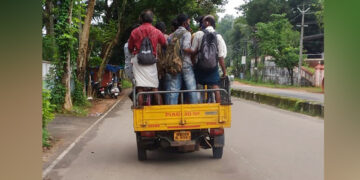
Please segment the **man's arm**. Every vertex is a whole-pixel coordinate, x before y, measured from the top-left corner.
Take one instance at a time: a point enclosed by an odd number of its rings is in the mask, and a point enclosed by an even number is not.
[[[191,48],[188,48],[184,49],[184,52],[191,54],[193,56],[194,56],[198,53],[198,49],[199,43],[198,45],[199,34],[197,31],[194,35],[194,37],[192,39],[191,44]],[[193,57],[192,60],[194,59]]]
[[[131,54],[133,53],[134,47],[134,41],[133,32],[132,32],[129,38],[128,43],[128,49]]]
[[[221,35],[217,35],[218,44],[219,58],[219,63],[221,67],[223,74],[223,76],[226,76],[226,71],[225,62],[224,58],[225,60],[227,53],[227,48],[224,40]]]
[[[227,75],[226,73],[226,69],[225,64],[224,57],[219,57],[219,63],[221,67],[223,73],[223,77]]]
[[[185,33],[183,37],[184,37],[183,41],[182,48],[184,52],[189,54],[192,55],[194,54],[194,51],[192,51],[191,46],[191,35],[188,31],[187,33]]]

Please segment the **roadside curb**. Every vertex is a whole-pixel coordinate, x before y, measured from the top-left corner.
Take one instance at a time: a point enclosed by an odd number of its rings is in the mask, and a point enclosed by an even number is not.
[[[283,97],[280,96],[267,94],[259,93],[248,91],[237,89],[231,89],[231,95],[237,97],[242,98],[247,100],[251,100],[257,102],[273,106],[283,109],[301,113],[313,116],[324,117],[324,105],[320,103],[316,102],[308,101],[300,99],[295,98]]]
[[[104,113],[92,124],[83,132],[62,152],[60,153],[62,154],[58,155],[56,159],[50,163],[50,164],[47,168],[43,170],[42,175],[43,180],[53,168],[66,156],[68,152],[70,152],[75,145],[94,127],[102,121],[108,114],[109,113],[121,102],[124,97],[127,97],[126,93],[123,94],[125,95],[122,96]],[[124,90],[124,92],[126,91],[127,92],[129,90]]]

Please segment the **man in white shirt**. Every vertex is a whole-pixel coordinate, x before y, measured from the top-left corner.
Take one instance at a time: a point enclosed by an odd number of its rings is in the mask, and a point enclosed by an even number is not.
[[[215,68],[215,70],[210,72],[205,72],[198,70],[195,71],[197,83],[201,84],[202,85],[206,85],[211,89],[217,89],[219,88],[220,78],[218,68]],[[227,54],[227,50],[226,45],[224,40],[220,34],[216,34],[217,39],[218,57],[218,61],[222,70],[223,74],[223,76],[226,76],[226,69],[224,60]],[[196,32],[192,41],[192,44],[190,52],[193,54],[197,54],[200,50],[202,41],[204,35],[204,31],[199,31],[197,32]],[[215,32],[215,19],[212,15],[208,15],[203,18],[203,24],[204,30],[205,30],[211,33]],[[215,98],[217,103],[220,103],[221,99],[219,90],[215,93]]]
[[[127,42],[124,46],[125,61],[125,65],[124,70],[125,68],[125,73],[128,79],[132,80],[134,78],[132,69],[131,58],[131,54],[128,49],[128,44]]]

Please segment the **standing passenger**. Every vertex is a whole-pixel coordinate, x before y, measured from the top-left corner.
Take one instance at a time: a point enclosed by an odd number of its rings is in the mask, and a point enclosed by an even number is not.
[[[198,53],[198,61],[196,64],[196,70],[198,83],[204,85],[208,85],[210,89],[219,89],[220,77],[219,78],[218,64],[220,64],[223,74],[223,76],[226,76],[226,70],[224,60],[227,54],[227,50],[225,42],[220,34],[216,34],[215,29],[215,18],[210,15],[203,17],[203,24],[204,30],[196,33],[192,42],[191,52],[194,54]],[[204,42],[209,40],[203,38],[205,34],[208,38],[213,34],[216,40],[215,46],[216,44],[216,52],[210,55],[213,56],[218,56],[216,57],[206,57],[206,58],[210,58],[217,59],[215,67],[210,70],[205,68],[204,66],[212,64],[212,62],[208,62],[205,65],[203,61],[204,61],[206,55],[202,55],[201,50],[203,41]],[[215,98],[217,103],[220,103],[221,100],[219,91],[215,91]],[[199,63],[201,60],[201,64]]]
[[[196,83],[192,65],[191,58],[191,54],[187,53],[186,50],[190,49],[191,45],[191,33],[189,32],[190,28],[190,19],[186,14],[181,14],[177,16],[177,21],[179,26],[177,29],[170,37],[172,40],[172,44],[174,39],[179,39],[180,45],[179,53],[182,63],[182,67],[180,72],[166,73],[167,80],[168,90],[173,91],[180,90],[182,83],[183,79],[186,90],[196,90]],[[170,93],[170,97],[166,101],[167,104],[178,104],[178,99],[179,93]],[[197,103],[197,92],[188,93],[188,102],[192,104]],[[176,53],[178,52],[173,52]]]
[[[124,46],[125,63],[125,67],[124,68],[126,77],[131,80],[134,78],[133,73],[131,59],[131,53],[129,52],[128,45],[128,41],[127,41]],[[131,34],[131,31],[138,27],[139,25],[137,24],[133,26],[128,30]]]
[[[158,44],[157,47],[157,66],[159,82],[159,90],[162,91],[166,89],[165,82],[166,64],[165,53],[166,49],[160,46],[162,45]],[[165,34],[166,31],[166,27],[164,22],[157,22],[155,26],[156,28],[162,32],[166,40],[167,38],[168,40],[169,35]]]
[[[140,18],[142,25],[132,31],[128,42],[128,46],[129,50],[133,55],[131,61],[133,65],[133,70],[134,76],[136,83],[137,92],[141,92],[149,89],[152,91],[157,91],[159,86],[157,67],[156,63],[148,65],[140,64],[139,63],[138,55],[144,39],[146,37],[148,37],[151,43],[152,52],[142,52],[143,54],[148,55],[147,53],[152,53],[153,56],[156,57],[157,48],[157,44],[161,44],[162,46],[166,46],[166,41],[164,35],[157,29],[151,24],[153,20],[153,14],[151,10],[146,10],[141,13]],[[156,104],[162,104],[162,99],[159,94],[155,94]],[[141,107],[143,104],[143,96],[139,96],[138,103]]]

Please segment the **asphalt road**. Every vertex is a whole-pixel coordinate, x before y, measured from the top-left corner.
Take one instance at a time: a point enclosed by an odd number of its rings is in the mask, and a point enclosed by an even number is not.
[[[226,137],[223,158],[218,160],[211,158],[212,154],[211,150],[202,150],[190,153],[174,153],[159,151],[148,152],[148,160],[144,162],[138,162],[137,157],[135,138],[132,122],[132,114],[130,108],[131,102],[127,99],[123,99],[103,121],[94,127],[54,168],[45,179],[58,180],[115,180],[124,179],[129,180],[136,179],[157,180],[180,179],[209,180],[213,179],[268,180],[324,180],[323,172],[324,138],[324,122],[320,119],[279,109],[249,101],[234,98],[232,110],[232,127],[225,131]]]
[[[246,91],[250,91],[258,93],[270,94],[287,97],[296,98],[305,100],[318,102],[323,103],[324,103],[324,94],[316,93],[305,92],[292,90],[283,89],[273,88],[261,87],[257,86],[253,86],[242,84],[236,83],[232,83],[232,88],[237,89],[241,89]]]

